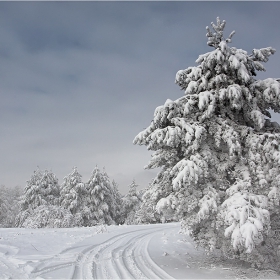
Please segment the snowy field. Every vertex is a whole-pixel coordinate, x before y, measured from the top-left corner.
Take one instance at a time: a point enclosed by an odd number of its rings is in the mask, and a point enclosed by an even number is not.
[[[128,226],[118,226],[60,229],[25,229],[21,228],[5,229],[0,229],[0,279],[108,279],[129,279],[136,278],[141,279],[145,278],[152,279],[160,278],[165,279],[199,279],[252,278],[279,279],[280,276],[271,271],[259,271],[232,261],[221,261],[213,256],[206,256],[202,250],[197,250],[189,236],[179,234],[180,227],[179,223],[165,224]]]

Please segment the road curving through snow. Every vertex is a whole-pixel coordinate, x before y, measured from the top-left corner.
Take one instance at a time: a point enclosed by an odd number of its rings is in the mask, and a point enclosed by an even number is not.
[[[0,229],[0,278],[21,279],[209,279],[244,278],[244,274],[248,279],[252,273],[249,268],[241,268],[229,262],[222,264],[206,256],[201,249],[196,249],[194,244],[190,237],[186,235],[179,234],[180,226],[178,222],[168,224],[107,226],[105,232],[98,234],[101,229],[97,227],[87,228],[55,229]],[[270,271],[266,274],[262,274],[260,278],[279,279],[277,275]]]
[[[172,277],[159,267],[155,263],[151,258],[148,249],[148,245],[152,237],[159,235],[166,226],[164,226],[157,228],[151,227],[134,230],[125,233],[119,234],[97,245],[90,246],[84,250],[82,252],[76,260],[74,272],[71,278],[74,279],[150,279],[172,279]],[[178,229],[178,225],[170,227]]]

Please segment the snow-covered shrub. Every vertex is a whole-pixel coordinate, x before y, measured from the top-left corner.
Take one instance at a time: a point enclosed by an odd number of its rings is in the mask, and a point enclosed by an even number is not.
[[[81,226],[82,220],[79,215],[74,215],[68,210],[59,206],[55,205],[42,205],[38,207],[37,206],[36,211],[25,210],[22,214],[25,218],[20,227],[27,228],[69,228],[77,226]]]
[[[177,200],[176,197],[168,196],[170,197],[165,198],[161,198],[158,202],[156,206],[156,210],[159,215],[160,213],[161,219],[161,220],[163,223],[167,221],[172,221],[174,218],[175,208],[177,204]]]
[[[255,80],[256,72],[265,70],[263,64],[276,51],[272,48],[254,49],[251,54],[241,49],[229,46],[234,32],[226,39],[224,33],[225,22],[217,18],[217,24],[211,23],[214,32],[207,27],[208,46],[215,47],[213,51],[200,55],[197,60],[197,66],[178,71],[175,81],[185,93],[182,97],[174,101],[168,99],[165,104],[156,108],[153,120],[149,126],[135,137],[134,144],[146,145],[148,149],[155,151],[147,168],[163,168],[144,195],[149,197],[150,207],[182,220],[182,224],[200,245],[209,250],[220,248],[225,255],[247,260],[259,266],[280,267],[280,260],[276,258],[280,241],[273,232],[279,230],[280,170],[280,132],[278,124],[269,120],[270,116],[269,110],[280,113],[280,80],[270,78],[263,80]]]
[[[107,232],[107,228],[106,224],[102,224],[95,226],[97,227],[96,232],[97,234],[101,234]]]
[[[20,197],[22,194],[22,190],[19,186],[15,187],[9,188],[1,184],[0,189],[0,227],[10,228],[15,226],[16,221],[16,217],[19,213],[20,207],[19,203]]]

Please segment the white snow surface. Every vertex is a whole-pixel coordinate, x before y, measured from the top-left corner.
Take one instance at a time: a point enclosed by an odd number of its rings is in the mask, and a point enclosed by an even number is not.
[[[50,228],[38,229],[11,228],[7,229],[0,229],[0,279],[7,279],[142,279],[220,279],[253,278],[280,279],[279,275],[271,271],[260,271],[233,261],[222,261],[214,255],[207,256],[202,249],[196,249],[193,241],[188,235],[180,234],[180,223],[169,223],[167,224],[107,226],[102,226],[82,228],[67,228],[54,229]]]

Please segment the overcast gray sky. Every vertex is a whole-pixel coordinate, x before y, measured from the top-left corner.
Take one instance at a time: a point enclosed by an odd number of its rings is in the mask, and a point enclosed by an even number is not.
[[[249,52],[253,49],[271,46],[276,48],[276,53],[266,65],[267,71],[258,75],[257,78],[280,77],[280,38],[279,34],[280,18],[280,2],[0,2],[0,167],[0,183],[9,186],[24,185],[36,168],[52,170],[62,183],[64,177],[76,166],[86,182],[96,164],[101,168],[105,167],[109,176],[117,182],[122,193],[127,192],[127,187],[134,178],[141,188],[146,187],[158,170],[147,171],[142,168],[149,162],[151,153],[144,147],[134,146],[132,142],[135,136],[150,124],[156,107],[163,104],[167,98],[175,100],[184,94],[174,83],[175,75],[178,70],[197,65],[195,61],[199,55],[211,51],[207,44],[205,27],[218,16],[227,21],[225,35],[229,35],[232,30],[236,31],[231,45]]]

